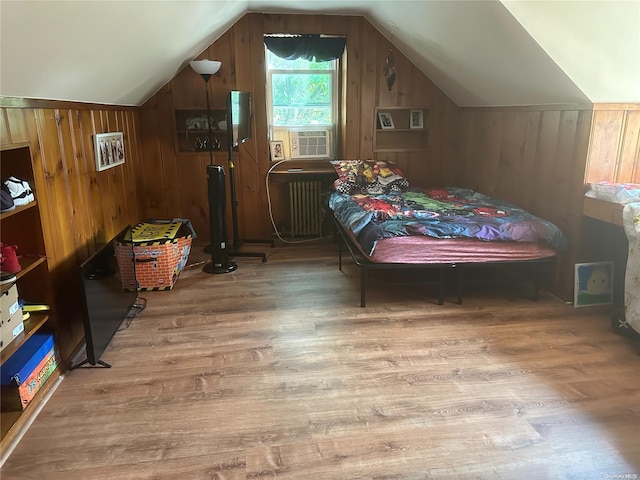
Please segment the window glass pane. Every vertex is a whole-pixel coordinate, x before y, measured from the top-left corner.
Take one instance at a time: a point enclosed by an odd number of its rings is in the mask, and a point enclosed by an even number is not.
[[[277,126],[310,125],[322,124],[327,125],[332,125],[332,77],[330,73],[325,74],[291,73],[273,73],[272,81],[273,124]]]
[[[315,125],[332,126],[335,122],[335,109],[333,104],[335,100],[334,83],[336,79],[337,61],[321,62],[313,62],[301,59],[295,60],[281,59],[266,49],[267,68],[270,73],[269,78],[270,89],[268,102],[272,116],[269,124],[279,127],[295,127]]]
[[[297,126],[320,125],[332,125],[332,115],[330,107],[308,107],[302,106],[290,107],[282,106],[278,107],[274,106],[273,111],[273,126]]]
[[[272,93],[274,106],[285,105],[331,105],[332,94],[331,89],[331,75],[313,74],[272,74]]]

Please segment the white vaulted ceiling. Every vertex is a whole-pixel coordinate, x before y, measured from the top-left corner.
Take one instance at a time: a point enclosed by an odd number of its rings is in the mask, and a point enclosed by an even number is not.
[[[306,0],[162,0],[46,1],[0,0],[0,95],[123,105],[140,105],[247,12],[362,15],[366,18],[454,101],[461,106],[485,106],[584,103],[628,103],[640,101],[640,0],[554,1],[501,1]]]

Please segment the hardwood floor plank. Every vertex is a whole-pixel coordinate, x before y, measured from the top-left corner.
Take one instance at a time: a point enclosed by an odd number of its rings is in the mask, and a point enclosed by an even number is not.
[[[171,291],[143,292],[148,308],[115,336],[103,357],[113,368],[82,368],[69,372],[0,471],[1,479],[89,479],[399,479],[599,479],[621,475],[640,475],[640,404],[639,345],[610,332],[607,307],[575,309],[546,296],[534,303],[518,292],[471,285],[462,304],[437,305],[433,286],[413,284],[386,286],[380,277],[373,280],[367,308],[359,308],[359,274],[352,265],[338,271],[335,244],[307,244],[268,249],[268,263],[238,258],[238,271],[220,276],[202,272],[202,262],[208,259],[199,246],[192,249],[190,264]]]

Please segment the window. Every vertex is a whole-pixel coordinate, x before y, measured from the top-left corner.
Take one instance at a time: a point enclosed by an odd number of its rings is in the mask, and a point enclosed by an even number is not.
[[[267,81],[267,103],[270,127],[275,128],[315,127],[322,126],[332,128],[336,124],[337,114],[337,59],[324,62],[313,62],[301,58],[294,60],[282,59],[266,49]]]

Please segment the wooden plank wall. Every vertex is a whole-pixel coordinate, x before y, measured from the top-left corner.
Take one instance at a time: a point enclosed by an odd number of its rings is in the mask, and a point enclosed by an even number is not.
[[[551,221],[561,228],[569,240],[569,249],[560,255],[550,286],[551,290],[564,301],[572,299],[573,269],[580,247],[580,236],[582,220],[582,203],[585,190],[583,177],[589,140],[592,113],[590,104],[582,106],[552,107],[474,108],[462,108],[460,112],[459,135],[459,156],[456,168],[456,183],[517,204],[537,215]]]
[[[381,159],[395,159],[414,184],[436,184],[449,183],[453,180],[455,160],[454,134],[458,107],[399,52],[394,50],[397,80],[390,92],[384,84],[383,69],[388,53],[394,47],[365,18],[355,16],[247,14],[197,58],[222,60],[221,71],[208,82],[212,109],[224,109],[227,92],[234,89],[251,91],[253,96],[253,138],[241,146],[236,157],[236,185],[238,193],[240,238],[271,238],[272,227],[269,219],[265,180],[270,165],[265,95],[265,74],[263,35],[267,33],[321,33],[347,36],[347,47],[342,78],[344,114],[342,120],[340,158],[375,158],[373,151],[374,109],[375,105],[394,106],[422,106],[431,109],[428,121],[431,142],[428,152],[376,155]],[[168,218],[184,216],[191,219],[200,240],[209,239],[205,165],[210,161],[207,155],[189,153],[175,154],[173,109],[205,108],[204,82],[185,63],[185,68],[141,108],[141,141],[144,158],[144,185],[142,195],[145,216]],[[286,189],[284,182],[270,181],[275,217],[286,218]],[[215,153],[215,162],[228,169],[226,152]]]
[[[594,104],[593,116],[586,169],[584,174],[585,192],[589,182],[606,181],[618,183],[640,183],[640,104]],[[585,217],[583,223],[582,236],[583,240],[580,253],[580,261],[590,262],[597,261],[614,261],[614,303],[619,306],[624,300],[624,281],[626,266],[628,244],[624,229],[616,225]]]
[[[594,104],[593,118],[585,178],[586,183],[604,180],[619,183],[640,183],[640,104]]]
[[[35,186],[41,211],[46,250],[53,279],[57,323],[59,327],[59,342],[62,358],[66,361],[84,338],[81,307],[81,284],[78,267],[81,263],[128,224],[134,224],[141,221],[138,194],[139,187],[137,174],[141,161],[139,146],[139,117],[136,108],[96,106],[52,101],[36,101],[37,106],[0,108],[2,145],[25,142],[29,144],[34,166]],[[93,134],[123,131],[125,144],[125,164],[100,172],[96,172],[94,156]],[[10,103],[3,98],[3,104]]]

